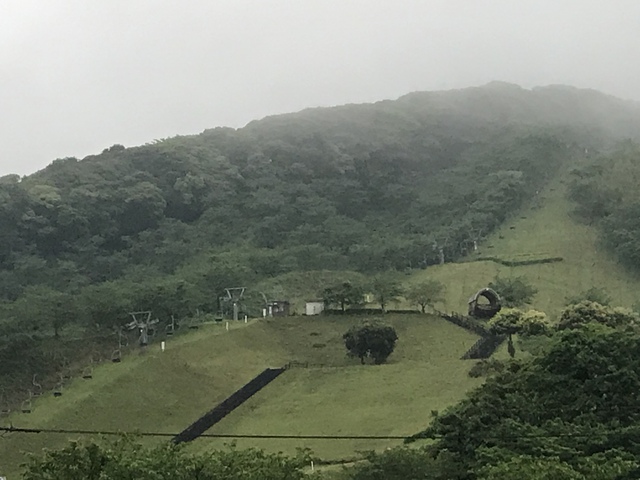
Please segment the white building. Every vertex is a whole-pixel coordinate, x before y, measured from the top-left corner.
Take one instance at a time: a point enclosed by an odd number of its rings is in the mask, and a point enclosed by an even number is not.
[[[305,305],[305,314],[308,315],[318,315],[322,313],[324,309],[324,302],[319,300],[316,300],[312,301],[307,301]]]

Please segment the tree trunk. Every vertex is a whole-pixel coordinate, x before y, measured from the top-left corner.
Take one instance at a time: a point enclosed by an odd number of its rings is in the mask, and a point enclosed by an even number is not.
[[[425,304],[421,304],[421,310],[424,315],[426,312],[426,306]]]
[[[513,344],[512,336],[513,335],[509,334],[508,343],[508,347],[507,345],[508,352],[511,358],[514,358],[515,356],[515,348]]]

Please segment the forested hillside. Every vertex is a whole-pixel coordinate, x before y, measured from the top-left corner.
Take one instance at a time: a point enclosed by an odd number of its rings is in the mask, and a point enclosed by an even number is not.
[[[576,202],[576,213],[583,221],[597,225],[600,229],[604,245],[613,252],[624,265],[636,273],[640,271],[640,193],[638,189],[640,182],[640,147],[636,144],[629,142],[621,145],[613,152],[598,156],[580,164],[573,170],[569,193],[570,198]]]
[[[640,131],[640,107],[596,92],[565,87],[546,87],[529,91],[510,84],[493,83],[483,87],[456,91],[410,94],[395,101],[307,110],[253,122],[241,129],[217,128],[192,136],[175,137],[132,148],[115,145],[85,159],[65,158],[26,178],[7,175],[0,179],[0,313],[5,357],[14,357],[17,334],[24,347],[42,335],[57,335],[68,325],[106,329],[127,321],[127,311],[152,309],[158,318],[183,317],[199,312],[215,312],[224,286],[254,285],[265,278],[289,272],[337,269],[369,272],[413,269],[462,257],[543,187],[565,161],[607,150],[619,140],[637,137]]]

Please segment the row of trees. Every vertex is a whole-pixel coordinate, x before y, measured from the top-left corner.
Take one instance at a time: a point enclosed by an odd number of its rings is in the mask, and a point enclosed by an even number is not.
[[[349,307],[356,308],[364,306],[367,295],[372,295],[374,301],[379,304],[381,309],[385,311],[389,304],[396,303],[403,299],[412,305],[420,308],[422,313],[426,313],[427,308],[435,308],[435,304],[444,301],[445,287],[441,282],[432,279],[414,283],[404,288],[398,275],[390,273],[375,275],[371,280],[358,282],[352,281],[340,282],[325,288],[322,293],[322,297],[326,305],[344,311]],[[488,286],[497,292],[500,296],[502,304],[507,307],[521,307],[531,303],[537,292],[536,288],[523,276],[511,277],[503,277],[497,276]],[[599,299],[607,294],[597,289],[592,289],[579,297],[585,299],[584,295]]]
[[[358,283],[348,281],[339,283],[325,288],[322,293],[322,299],[327,306],[339,309],[344,312],[350,307],[361,307],[365,305],[366,295],[371,294],[384,312],[390,304],[399,302],[401,298],[405,298],[410,304],[420,307],[422,312],[426,312],[427,307],[434,308],[436,303],[444,300],[444,285],[436,280],[429,280],[413,284],[407,288],[403,288],[400,281],[393,274],[376,275],[371,281]]]

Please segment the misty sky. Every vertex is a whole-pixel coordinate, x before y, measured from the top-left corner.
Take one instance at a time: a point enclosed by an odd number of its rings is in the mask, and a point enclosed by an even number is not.
[[[640,100],[640,0],[503,0],[187,0],[0,0],[0,174],[34,172],[57,158],[94,154],[115,143],[131,146],[174,135],[194,133],[220,125],[239,127],[256,118],[305,108],[395,98],[411,91],[458,88],[502,79],[528,87],[556,83],[594,88],[625,98]]]

